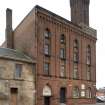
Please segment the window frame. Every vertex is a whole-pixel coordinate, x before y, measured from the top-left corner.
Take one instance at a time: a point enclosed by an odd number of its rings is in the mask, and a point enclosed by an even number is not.
[[[50,45],[49,44],[45,44],[44,47],[44,53],[46,56],[50,56]]]
[[[91,65],[91,48],[89,44],[86,49],[86,63],[87,65]]]
[[[78,63],[79,61],[79,44],[77,39],[75,39],[73,43],[74,43],[73,46],[73,61]]]
[[[23,64],[16,63],[15,66],[15,70],[14,74],[15,72],[14,77],[17,78],[22,78],[22,74]]]
[[[65,104],[66,102],[66,91],[67,91],[65,87],[61,87],[60,90],[60,103]]]
[[[66,59],[66,53],[65,48],[60,48],[60,58],[62,59]]]
[[[51,37],[51,33],[47,27],[44,32],[44,35],[45,39],[49,39]]]
[[[66,35],[62,34],[60,36],[60,42],[61,44],[65,44],[66,42],[65,36]]]
[[[73,66],[73,79],[79,79],[79,74],[78,67],[78,63],[74,63]]]
[[[66,76],[66,66],[64,62],[60,64],[60,76],[61,78],[65,78]]]
[[[89,82],[91,79],[91,48],[89,44],[86,48],[86,78]]]
[[[92,98],[92,92],[90,87],[89,86],[86,90],[86,98]]]
[[[80,98],[80,91],[78,86],[74,86],[76,87],[73,87],[73,98]]]
[[[50,76],[50,63],[46,62],[44,64],[44,70],[43,68],[44,75],[49,76]]]

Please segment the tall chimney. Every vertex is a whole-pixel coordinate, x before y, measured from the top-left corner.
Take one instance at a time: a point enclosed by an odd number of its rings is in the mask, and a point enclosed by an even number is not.
[[[70,0],[71,12],[71,22],[73,22],[73,23],[78,25],[81,24],[81,23],[86,25],[89,26],[89,6],[90,0]]]
[[[13,36],[12,23],[12,10],[7,8],[6,13],[6,30],[5,34],[6,40],[6,46],[7,48],[11,48],[12,50],[13,46]]]

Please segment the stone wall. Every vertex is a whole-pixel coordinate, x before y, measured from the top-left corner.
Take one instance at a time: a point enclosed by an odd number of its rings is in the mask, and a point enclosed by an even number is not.
[[[13,88],[17,88],[18,90],[17,99],[18,105],[35,105],[35,100],[34,102],[35,98],[35,74],[34,76],[33,71],[36,69],[34,69],[32,64],[24,63],[25,62],[14,61],[6,59],[1,59],[0,57],[0,105],[11,105],[11,94],[10,89]],[[22,64],[23,67],[22,72],[21,78],[15,78],[14,73],[15,75],[15,64]]]

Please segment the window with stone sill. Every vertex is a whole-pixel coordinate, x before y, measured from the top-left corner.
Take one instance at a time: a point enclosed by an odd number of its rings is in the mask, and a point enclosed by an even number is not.
[[[91,65],[91,50],[90,45],[88,45],[86,51],[86,63],[87,65]]]
[[[61,59],[65,59],[65,48],[60,48],[60,57]]]
[[[87,80],[91,80],[91,66],[87,65]]]
[[[85,90],[82,90],[81,93],[81,97],[85,97]]]
[[[89,87],[86,91],[86,97],[88,98],[92,98],[91,88]]]
[[[73,98],[79,98],[80,97],[80,93],[78,92],[80,92],[78,87],[77,86],[73,88]]]
[[[73,60],[74,62],[78,62],[79,60],[79,45],[77,40],[74,40],[73,53]]]
[[[44,75],[45,75],[49,76],[50,74],[50,70],[49,70],[50,68],[50,64],[48,63],[44,63]]]
[[[22,74],[22,64],[16,64],[15,67],[15,78],[21,78]]]
[[[61,64],[60,67],[60,77],[66,77],[65,64]]]
[[[44,33],[44,37],[46,38],[50,38],[51,34],[49,30],[50,29],[46,29]]]
[[[47,28],[44,33],[44,54],[48,56],[50,56],[51,50],[51,33],[48,28]]]
[[[66,40],[65,42],[65,38],[64,34],[61,34],[60,38],[60,42],[61,44],[65,44]]]
[[[73,74],[73,79],[78,79],[79,78],[78,69],[78,63],[74,63]]]
[[[44,47],[44,54],[46,55],[50,55],[50,45],[49,44],[45,44]]]
[[[79,59],[78,54],[77,52],[74,52],[74,62],[78,62],[78,57]]]

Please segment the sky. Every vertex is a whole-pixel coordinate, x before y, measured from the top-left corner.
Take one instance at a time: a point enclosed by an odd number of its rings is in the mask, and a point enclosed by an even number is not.
[[[0,3],[0,44],[2,44],[5,39],[5,22],[6,18],[5,17],[6,15],[5,10],[6,12],[6,8],[11,8],[13,11],[13,29],[17,28],[16,27],[22,20],[31,10],[35,5],[39,5],[61,16],[69,20],[70,20],[70,11],[69,0],[1,0]],[[105,87],[105,65],[104,67],[105,61],[105,29],[105,11],[104,13],[105,7],[105,0],[90,0],[90,27],[91,27],[97,30],[97,36],[96,59],[97,59],[96,62],[97,78],[96,83],[97,88],[104,87]]]

